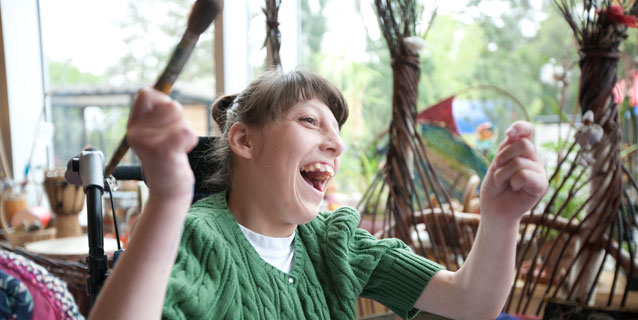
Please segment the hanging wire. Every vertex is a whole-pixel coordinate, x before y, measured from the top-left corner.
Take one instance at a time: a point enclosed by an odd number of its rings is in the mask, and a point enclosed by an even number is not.
[[[109,179],[105,178],[105,183],[103,184],[107,187],[106,188],[109,193],[111,206],[114,225],[118,250],[122,250],[121,248],[118,224],[114,205],[113,195],[111,185]]]

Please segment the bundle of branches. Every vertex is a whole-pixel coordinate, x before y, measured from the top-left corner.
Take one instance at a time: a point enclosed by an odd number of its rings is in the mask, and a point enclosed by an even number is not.
[[[579,102],[584,122],[577,130],[574,143],[570,145],[566,154],[559,161],[549,183],[555,187],[547,195],[545,207],[534,219],[527,219],[523,225],[517,259],[517,279],[521,276],[524,281],[520,295],[511,294],[505,308],[510,312],[527,313],[535,295],[547,298],[561,299],[581,304],[592,304],[597,296],[597,288],[604,269],[614,265],[614,274],[604,304],[615,307],[614,298],[620,291],[618,287],[621,270],[627,276],[622,297],[615,302],[622,307],[626,305],[630,280],[638,275],[638,268],[635,262],[636,243],[634,237],[638,226],[634,209],[638,187],[628,170],[624,170],[620,154],[621,133],[619,111],[612,97],[612,91],[617,79],[617,68],[620,44],[626,37],[626,27],[638,25],[635,15],[638,9],[635,2],[631,6],[623,2],[613,6],[611,1],[597,1],[585,0],[582,7],[569,0],[561,0],[555,2],[575,34],[580,53],[579,65],[581,70],[579,93]],[[539,299],[535,311],[539,315],[544,303],[544,299]],[[511,292],[516,292],[516,283]]]
[[[281,34],[279,30],[278,14],[281,3],[281,0],[266,0],[266,5],[263,11],[266,17],[266,37],[263,46],[267,48],[266,69],[281,69],[282,67],[279,53],[281,44]]]
[[[363,215],[363,219],[372,222],[368,229],[377,230],[376,223],[383,224],[380,230],[375,234],[379,237],[398,237],[409,245],[418,253],[447,266],[451,269],[458,268],[461,260],[466,256],[471,244],[471,233],[462,232],[451,205],[449,196],[442,186],[428,158],[425,147],[416,127],[416,116],[417,90],[420,72],[419,61],[419,52],[423,44],[423,39],[415,36],[415,28],[418,8],[414,0],[375,0],[379,23],[390,50],[393,75],[392,117],[389,130],[389,144],[384,164],[377,173],[358,206]]]

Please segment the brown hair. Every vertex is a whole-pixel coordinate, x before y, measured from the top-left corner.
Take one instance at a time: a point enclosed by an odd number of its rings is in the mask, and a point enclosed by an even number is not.
[[[298,70],[285,73],[277,70],[265,73],[251,82],[245,90],[239,94],[223,96],[214,102],[212,110],[212,116],[222,132],[222,138],[215,140],[208,155],[208,163],[214,171],[206,181],[211,191],[219,191],[231,188],[231,181],[230,181],[232,166],[231,162],[232,156],[227,137],[229,128],[236,122],[241,122],[251,127],[262,128],[267,124],[277,119],[300,101],[315,99],[320,100],[328,106],[338,123],[340,128],[348,117],[348,107],[339,89],[324,78],[314,73]]]

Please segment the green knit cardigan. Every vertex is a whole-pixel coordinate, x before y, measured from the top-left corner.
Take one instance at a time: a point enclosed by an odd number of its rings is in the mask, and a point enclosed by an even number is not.
[[[177,257],[170,278],[163,309],[163,319],[352,319],[356,316],[355,302],[358,296],[371,298],[383,304],[403,318],[412,318],[418,311],[413,306],[430,279],[443,267],[413,253],[402,241],[395,239],[380,240],[358,227],[359,215],[356,210],[346,207],[330,212],[322,212],[308,224],[298,226],[294,241],[294,256],[290,273],[284,273],[263,260],[244,236],[227,206],[225,191],[201,200],[192,206],[187,216]]]

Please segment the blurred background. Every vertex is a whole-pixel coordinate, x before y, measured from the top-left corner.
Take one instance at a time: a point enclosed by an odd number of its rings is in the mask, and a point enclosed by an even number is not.
[[[64,168],[68,160],[87,146],[97,147],[109,159],[124,133],[130,104],[138,88],[155,82],[184,29],[192,0],[125,0],[108,3],[90,0],[1,1],[5,63],[6,95],[0,108],[6,171],[16,184],[31,179],[39,185],[47,169]],[[427,145],[444,160],[462,163],[451,169],[464,170],[482,176],[507,126],[515,120],[530,120],[537,126],[536,144],[545,158],[554,161],[561,142],[556,138],[569,134],[569,121],[577,119],[578,58],[572,33],[551,0],[490,1],[419,1],[423,8],[421,20],[417,22],[417,34],[426,41],[420,56],[421,74],[417,109],[421,112],[436,104],[442,111],[451,110],[452,118],[435,118],[435,122],[455,126],[454,135],[445,137],[447,145]],[[330,190],[339,193],[339,203],[356,204],[378,168],[375,159],[384,149],[384,133],[390,121],[392,76],[389,54],[371,1],[345,0],[282,1],[279,15],[283,70],[301,68],[320,73],[341,88],[348,102],[351,116],[341,131],[347,148],[342,156],[342,167]],[[222,18],[203,34],[192,57],[175,85],[172,96],[183,104],[187,116],[199,135],[217,135],[216,126],[209,115],[210,105],[218,95],[240,92],[251,79],[263,72],[266,60],[264,2],[255,0],[225,2]],[[635,62],[636,44],[635,29],[630,29],[619,72],[630,83]],[[465,145],[472,150],[461,155],[448,152],[451,144]],[[130,151],[122,163],[137,163]],[[423,134],[427,136],[438,132],[426,129]],[[42,202],[41,197],[32,197],[29,201]]]
[[[48,223],[72,212],[81,227],[87,227],[81,192],[66,186],[58,170],[65,170],[68,161],[88,146],[98,148],[109,160],[125,132],[129,109],[139,87],[153,85],[184,30],[193,0],[122,0],[109,2],[93,0],[0,0],[0,177],[5,206],[0,218],[5,235],[17,228],[43,231],[37,237],[32,233],[21,244],[54,238],[57,234],[45,231]],[[535,143],[549,173],[557,171],[547,195],[556,195],[555,207],[561,207],[561,217],[577,216],[590,192],[588,184],[575,197],[569,190],[581,177],[557,164],[564,155],[570,165],[576,159],[565,150],[580,123],[578,51],[572,31],[552,0],[421,0],[415,34],[425,42],[420,54],[420,76],[417,106],[418,128],[431,161],[446,191],[462,206],[457,212],[478,213],[478,186],[508,126],[517,119],[531,121],[536,128]],[[341,157],[341,169],[329,187],[323,207],[356,206],[382,166],[388,147],[387,131],[391,120],[393,78],[390,55],[372,0],[283,0],[279,12],[282,70],[301,68],[322,74],[342,90],[350,108],[350,117],[341,130],[346,149]],[[210,105],[218,96],[239,92],[267,67],[265,2],[261,0],[224,1],[223,13],[203,35],[172,91],[199,136],[214,136],[220,133],[210,115]],[[627,29],[627,39],[621,44],[617,86],[614,93],[622,123],[621,158],[631,176],[638,177],[638,111],[638,51],[636,29]],[[124,241],[143,203],[145,188],[142,182],[120,182],[118,191],[104,198],[104,232],[113,237],[112,198]],[[638,232],[634,225],[626,250],[633,250]],[[122,164],[138,164],[135,155],[129,150]],[[33,253],[51,254],[51,247],[32,248]],[[65,236],[82,235],[85,229],[69,229]],[[638,200],[638,191],[627,196]],[[477,222],[476,215],[470,215],[468,221]],[[638,210],[634,202],[626,207]]]

